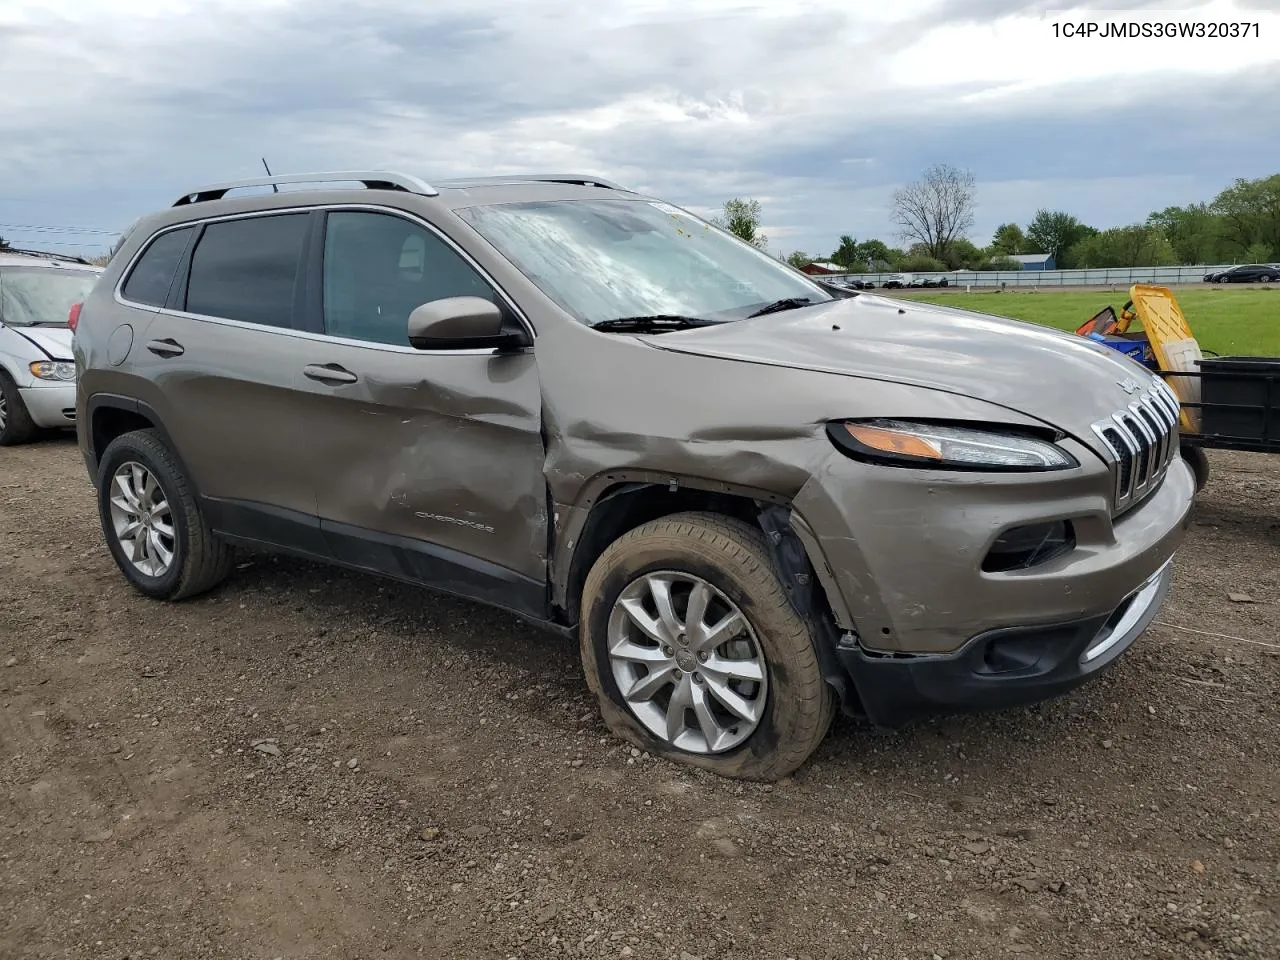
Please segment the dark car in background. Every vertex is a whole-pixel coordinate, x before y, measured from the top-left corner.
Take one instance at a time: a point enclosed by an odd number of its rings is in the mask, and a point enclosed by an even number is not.
[[[1204,281],[1213,283],[1252,282],[1264,283],[1280,280],[1280,264],[1267,264],[1251,264],[1234,266],[1228,269],[1208,273],[1204,277]]]

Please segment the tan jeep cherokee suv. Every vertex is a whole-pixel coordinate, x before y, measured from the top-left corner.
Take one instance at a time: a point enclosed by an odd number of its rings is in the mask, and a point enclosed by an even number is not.
[[[220,184],[195,191],[137,224],[81,310],[75,336],[78,434],[111,552],[127,579],[147,596],[174,601],[211,588],[228,574],[234,545],[271,549],[397,578],[486,602],[579,639],[586,677],[612,730],[650,752],[740,778],[777,778],[801,765],[823,738],[837,706],[889,727],[932,712],[1025,704],[1066,691],[1115,661],[1157,613],[1193,499],[1193,476],[1179,453],[1175,396],[1140,366],[1085,339],[983,315],[824,287],[681,209],[591,176],[519,176],[434,183],[395,173],[342,172]]]

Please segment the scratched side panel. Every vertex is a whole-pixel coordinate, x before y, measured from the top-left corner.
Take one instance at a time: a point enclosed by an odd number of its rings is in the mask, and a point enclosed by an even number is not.
[[[445,547],[545,582],[547,522],[538,373],[533,353],[515,356],[409,353],[341,343],[306,342],[300,363],[339,363],[360,378],[350,385],[327,385],[302,378],[312,399],[305,453],[315,479],[320,516],[325,520]]]
[[[768,400],[757,393],[763,371],[778,381],[814,380],[814,375],[660,351],[626,335],[604,335],[582,328],[555,328],[539,339],[540,366],[546,398],[548,484],[557,503],[574,504],[581,485],[602,473],[629,469],[670,472],[675,476],[701,477],[769,490],[785,495],[799,489],[817,459],[813,444],[821,429],[813,411],[804,409],[803,398],[785,390]]]
[[[668,471],[676,475],[730,481],[792,497],[832,450],[823,432],[828,419],[866,416],[916,416],[994,418],[1010,423],[1039,424],[1036,420],[989,403],[947,392],[844,375],[658,349],[658,345],[676,347],[684,333],[670,333],[647,338],[594,332],[577,324],[555,325],[538,339],[539,366],[546,402],[548,484],[557,503],[574,503],[578,486],[602,472],[629,468]]]

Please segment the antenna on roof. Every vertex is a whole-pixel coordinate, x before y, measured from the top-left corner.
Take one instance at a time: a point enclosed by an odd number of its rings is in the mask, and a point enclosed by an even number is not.
[[[264,156],[262,159],[262,163],[266,172],[269,177],[274,176],[270,170]],[[274,193],[279,193],[278,185],[274,183],[272,185]]]

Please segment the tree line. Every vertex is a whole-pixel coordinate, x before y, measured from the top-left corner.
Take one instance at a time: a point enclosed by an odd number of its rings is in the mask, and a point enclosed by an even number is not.
[[[919,180],[894,191],[891,213],[904,245],[894,247],[879,239],[856,240],[852,234],[842,235],[835,250],[826,257],[795,250],[782,258],[798,268],[822,259],[853,272],[924,272],[962,269],[984,271],[1019,269],[1015,255],[1049,254],[1057,269],[1132,267],[1229,263],[1266,263],[1280,261],[1280,174],[1252,180],[1238,179],[1211,200],[1152,212],[1144,222],[1099,230],[1066,211],[1040,208],[1025,226],[1013,222],[999,225],[988,244],[980,247],[965,234],[972,228],[976,197],[975,179],[972,173],[944,164],[929,167]],[[717,224],[764,249],[768,240],[760,233],[761,205],[757,200],[736,198],[727,202]]]

